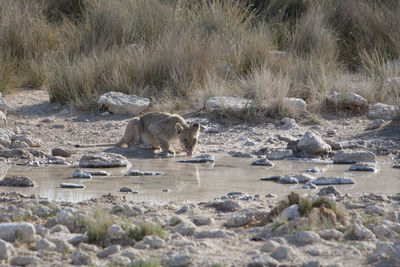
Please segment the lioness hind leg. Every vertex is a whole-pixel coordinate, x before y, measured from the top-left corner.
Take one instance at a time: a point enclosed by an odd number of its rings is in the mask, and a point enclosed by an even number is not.
[[[122,147],[129,147],[134,145],[138,145],[140,141],[140,119],[139,117],[135,117],[130,121],[126,127],[124,135],[119,144]]]

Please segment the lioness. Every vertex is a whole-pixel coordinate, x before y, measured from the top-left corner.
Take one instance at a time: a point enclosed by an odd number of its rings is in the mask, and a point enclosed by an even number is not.
[[[170,142],[179,139],[181,145],[184,151],[190,156],[193,152],[196,145],[200,126],[199,122],[195,122],[190,127],[180,115],[161,112],[151,112],[138,117],[134,117],[127,125],[124,136],[119,144],[120,146],[125,147],[142,144],[151,146],[155,149],[161,148],[164,155],[168,153],[173,154],[176,153],[170,149]]]

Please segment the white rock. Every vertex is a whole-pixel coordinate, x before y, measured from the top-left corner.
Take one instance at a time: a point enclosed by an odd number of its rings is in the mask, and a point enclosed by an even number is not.
[[[157,236],[145,236],[143,240],[144,243],[150,246],[150,248],[154,249],[158,249],[164,247],[165,247],[165,241],[159,237]]]
[[[384,120],[380,119],[376,119],[366,126],[365,130],[374,130],[379,128],[384,124]]]
[[[97,253],[97,256],[100,258],[105,258],[109,256],[117,253],[121,251],[120,250],[121,246],[119,245],[113,245],[104,249]]]
[[[100,104],[104,104],[108,109],[111,113],[120,114],[127,114],[135,116],[147,109],[150,104],[150,100],[146,98],[139,97],[135,95],[127,95],[123,93],[119,92],[113,92],[111,91],[99,97],[98,102]]]
[[[12,244],[0,239],[0,260],[5,260],[7,261],[10,256],[12,251],[14,248]]]
[[[79,166],[83,168],[102,168],[117,167],[121,167],[130,166],[131,165],[126,157],[123,156],[119,154],[111,153],[100,153],[96,155],[86,155],[82,156],[79,162]]]
[[[274,252],[280,245],[278,242],[271,240],[267,240],[262,246],[260,249],[260,251],[268,253]]]
[[[342,197],[342,196],[341,192],[336,189],[337,188],[331,185],[330,185],[322,188],[317,194],[319,196],[328,196],[332,195],[336,197]]]
[[[375,163],[369,162],[359,162],[354,164],[349,167],[349,171],[369,171],[374,172],[379,170],[379,168]]]
[[[344,184],[353,184],[355,183],[353,178],[337,177],[320,177],[312,181],[313,184],[318,185],[327,185]]]
[[[75,217],[74,216],[72,213],[65,210],[60,210],[62,211],[57,212],[56,217],[58,223],[62,225],[64,225],[68,227],[72,227],[75,221]],[[71,228],[69,229],[72,230]]]
[[[369,105],[369,111],[367,115],[370,118],[378,119],[391,120],[397,116],[398,108],[398,107],[391,105],[384,104],[380,103],[376,103],[376,104]]]
[[[74,249],[75,248],[62,237],[51,237],[53,236],[49,237],[49,240],[55,244],[56,246],[55,250],[58,252],[63,253],[69,253],[73,251]]]
[[[376,238],[373,232],[372,232],[367,228],[364,226],[360,224],[354,224],[350,226],[346,232],[346,234],[350,239],[357,240],[375,240]]]
[[[309,113],[306,108],[307,107],[306,103],[303,99],[295,98],[284,98],[282,104],[283,104],[283,108],[286,109],[291,110],[300,114],[300,115],[305,114],[309,114]]]
[[[45,250],[54,251],[56,249],[56,245],[45,238],[43,238],[36,242],[36,249],[39,250]]]
[[[335,229],[326,229],[318,232],[321,238],[326,239],[324,240],[329,240],[333,239],[335,240],[339,240],[343,239],[344,234],[341,232]]]
[[[196,231],[195,234],[195,238],[201,239],[204,238],[220,238],[235,237],[236,235],[234,232],[225,230],[217,229],[203,229],[205,230]]]
[[[1,145],[5,147],[9,147],[11,144],[11,136],[13,136],[13,133],[10,131],[6,129],[0,128],[0,145]]]
[[[83,172],[83,171],[79,169],[75,169],[75,170],[72,175],[72,178],[78,178],[91,179],[92,177],[92,175],[88,172]]]
[[[7,114],[7,111],[11,109],[11,108],[7,103],[3,97],[1,92],[0,94],[0,111],[4,113],[5,114]]]
[[[122,255],[120,256],[124,256],[127,257],[131,260],[133,260],[140,257],[141,255],[140,251],[137,250],[137,249],[130,247],[128,247],[123,250],[122,250],[120,254]]]
[[[291,118],[284,118],[278,122],[282,125],[278,126],[279,131],[280,130],[285,130],[294,129],[298,129],[300,128],[297,124],[295,120]]]
[[[252,262],[248,264],[248,267],[269,266],[278,266],[280,265],[278,261],[271,257],[267,255],[261,255],[256,257],[254,257]]]
[[[186,219],[182,219],[180,223],[173,228],[174,231],[182,235],[189,236],[194,234],[196,227],[192,222]]]
[[[301,246],[313,244],[318,243],[322,241],[319,235],[316,233],[312,231],[301,231],[292,235],[288,235],[286,238],[288,239],[288,241],[296,245],[297,246]]]
[[[266,154],[266,158],[269,160],[280,160],[288,158],[293,157],[293,153],[292,150],[288,149],[276,149],[271,151],[267,153]]]
[[[292,258],[294,255],[295,254],[292,248],[288,246],[280,246],[271,254],[271,258],[272,257],[277,260],[282,260],[290,258]]]
[[[347,106],[364,107],[365,107],[368,105],[368,101],[363,97],[357,94],[350,92],[348,93],[347,93],[344,100],[344,104]]]
[[[300,217],[299,208],[297,204],[293,204],[295,205],[291,205],[291,206],[284,209],[281,214],[281,217],[287,220],[293,220],[299,217]]]
[[[280,182],[278,183],[285,184],[297,184],[298,182],[298,180],[294,177],[290,175],[283,175],[285,176],[281,176],[278,181]]]
[[[247,213],[248,214],[239,213],[241,214],[236,214],[230,217],[225,224],[228,227],[238,227],[243,226],[249,223],[253,218],[253,216],[252,215]]]
[[[1,223],[0,226],[0,239],[2,239],[9,242],[14,242],[17,238],[22,240],[23,241],[33,241],[36,233],[35,228],[31,223],[23,222],[14,222],[12,223]]]
[[[91,256],[87,253],[83,251],[76,251],[73,255],[70,264],[73,265],[86,265],[91,266],[95,265],[95,263]]]
[[[301,153],[314,155],[324,155],[331,151],[331,147],[320,137],[318,136],[314,133],[310,131],[307,131],[304,136],[305,137],[301,138],[297,144],[297,148]]]
[[[252,104],[252,100],[248,99],[239,98],[228,96],[222,96],[220,97],[212,97],[206,100],[205,103],[205,107],[208,108],[226,109],[239,110],[244,109],[248,107]]]
[[[109,226],[106,231],[107,235],[109,238],[114,240],[116,239],[120,239],[124,236],[125,232],[124,231],[121,227],[121,226],[117,224],[112,224],[114,225]]]
[[[168,266],[174,267],[183,266],[187,266],[191,264],[193,260],[192,256],[190,255],[184,254],[180,254],[182,255],[177,255],[170,258],[168,262]]]

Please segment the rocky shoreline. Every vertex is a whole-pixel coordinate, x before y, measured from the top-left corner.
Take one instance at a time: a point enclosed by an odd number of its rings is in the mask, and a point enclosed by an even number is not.
[[[233,193],[211,202],[183,202],[159,203],[127,201],[123,198],[110,195],[77,203],[52,202],[34,195],[26,196],[16,193],[0,193],[0,262],[21,266],[57,266],[78,265],[101,266],[289,266],[394,266],[400,265],[400,216],[399,212],[400,194],[388,195],[364,194],[358,197],[335,195],[332,190],[321,189],[321,196],[307,197],[292,194],[280,200],[272,195],[244,198],[241,193]]]
[[[283,183],[304,183],[304,188],[319,189],[278,197],[272,194],[249,195],[239,192],[232,192],[213,201],[144,202],[132,201],[111,194],[77,203],[49,201],[36,195],[25,195],[14,192],[0,193],[0,264],[20,266],[60,266],[73,265],[106,266],[342,266],[395,266],[400,264],[400,194],[343,194],[329,184],[355,183],[346,177],[323,177],[321,169],[315,168],[308,171],[319,176],[315,179],[305,173],[266,177],[261,179]],[[215,161],[213,154],[226,154],[233,157],[248,158],[253,165],[274,168],[274,161],[301,158],[329,161],[335,164],[348,164],[351,171],[379,172],[379,162],[391,162],[394,168],[400,167],[400,124],[377,118],[375,111],[371,119],[364,115],[338,114],[317,118],[270,120],[265,119],[254,123],[225,118],[223,113],[202,112],[185,116],[189,122],[199,121],[202,127],[197,150],[198,157],[176,159],[187,164]],[[79,168],[71,175],[80,179],[91,179],[92,175],[108,176],[107,171],[89,173],[85,168],[100,167],[131,166],[130,158],[137,156],[136,151],[101,145],[119,142],[130,116],[78,112],[49,102],[45,91],[31,91],[29,100],[19,94],[8,96],[0,134],[0,156],[5,164],[33,167],[60,165],[75,165]],[[5,176],[0,185],[11,186],[33,186],[36,182],[19,176]],[[359,112],[366,109],[366,102],[350,93],[345,99],[346,107],[355,107]],[[163,175],[163,173],[136,169],[133,165],[129,175]],[[287,99],[288,105],[294,103],[306,113],[305,101]],[[132,193],[134,189],[121,185],[121,191]],[[64,183],[68,188],[77,184]],[[340,97],[332,95],[336,102]]]

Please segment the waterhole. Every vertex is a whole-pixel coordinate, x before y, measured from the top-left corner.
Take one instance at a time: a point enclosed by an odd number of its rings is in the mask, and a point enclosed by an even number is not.
[[[400,170],[392,168],[389,163],[379,163],[380,170],[376,172],[348,172],[349,165],[335,165],[322,162],[288,161],[274,161],[275,167],[250,166],[252,159],[235,158],[221,155],[216,157],[216,162],[214,166],[207,164],[179,163],[177,159],[172,158],[152,159],[131,159],[132,167],[129,169],[137,169],[143,171],[160,171],[166,174],[162,176],[125,176],[127,168],[116,168],[100,169],[109,172],[111,176],[103,177],[93,176],[92,180],[71,178],[75,167],[28,167],[16,166],[9,169],[6,175],[24,175],[29,177],[38,184],[32,188],[0,187],[0,192],[14,191],[26,194],[35,194],[50,200],[77,202],[111,193],[115,195],[126,196],[127,200],[148,201],[178,201],[185,200],[208,201],[231,192],[243,192],[253,195],[258,194],[262,196],[271,193],[280,196],[292,191],[313,192],[308,189],[301,189],[302,184],[290,185],[264,181],[259,178],[277,175],[297,174],[310,168],[317,167],[326,169],[325,173],[311,174],[316,178],[322,176],[337,176],[354,178],[356,184],[350,185],[339,185],[335,186],[343,193],[360,193],[364,192],[385,193],[398,193],[400,186]],[[68,189],[60,188],[60,183],[80,183],[85,185],[86,189]],[[130,187],[139,193],[119,193],[120,188],[125,186]]]

